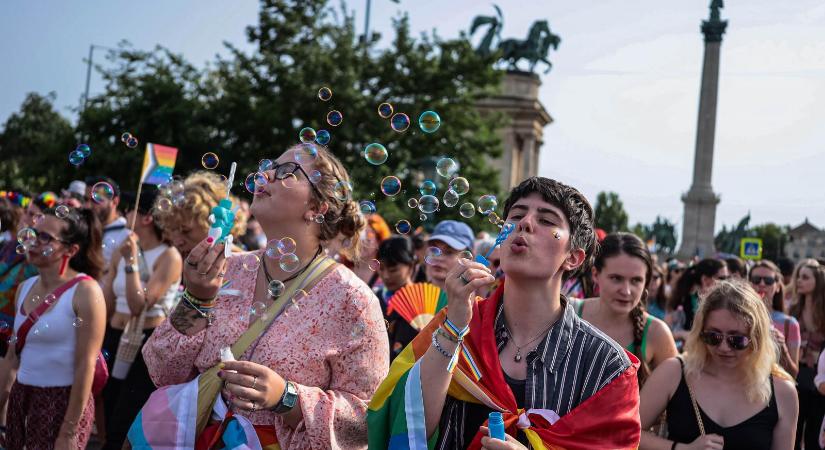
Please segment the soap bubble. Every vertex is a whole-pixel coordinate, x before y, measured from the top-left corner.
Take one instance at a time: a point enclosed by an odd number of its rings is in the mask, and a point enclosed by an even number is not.
[[[314,184],[316,184],[322,180],[322,176],[321,172],[317,170],[313,170],[309,175],[309,181]]]
[[[326,145],[330,142],[331,138],[329,131],[321,129],[322,130],[318,130],[316,135],[315,142],[316,142],[321,145]]]
[[[466,218],[470,218],[474,216],[475,214],[475,206],[471,203],[468,202],[463,204],[459,207],[459,212],[462,217]]]
[[[431,180],[425,180],[419,187],[419,192],[423,195],[435,195],[437,191],[437,187],[435,183]]]
[[[290,189],[294,187],[298,184],[298,180],[297,176],[293,173],[290,173],[280,180],[281,183],[284,188]]]
[[[57,218],[64,219],[69,215],[70,211],[69,207],[65,205],[60,205],[56,207],[55,211],[55,215]]]
[[[399,132],[404,132],[409,128],[410,124],[410,120],[408,116],[404,113],[398,113],[393,115],[391,121],[391,127],[394,131]]]
[[[348,201],[351,197],[353,189],[352,185],[346,181],[339,181],[334,187],[334,195],[338,200],[343,201]]]
[[[442,200],[445,206],[449,207],[453,207],[457,204],[459,200],[459,196],[454,190],[448,189],[443,196]]]
[[[69,155],[69,161],[72,165],[77,166],[81,165],[84,161],[85,159],[81,153],[75,150],[76,151],[72,151]]]
[[[203,167],[209,170],[215,169],[219,163],[219,157],[215,153],[211,152],[206,152],[202,157],[201,163]]]
[[[495,212],[491,211],[487,214],[487,218],[489,222],[490,223],[494,225],[501,225],[501,221],[502,222],[500,218]]]
[[[84,159],[89,157],[91,154],[91,149],[89,145],[87,144],[80,144],[76,147],[75,151],[79,152],[83,157]]]
[[[392,197],[398,194],[401,190],[401,182],[398,177],[392,176],[387,176],[382,179],[381,184],[381,191],[384,195]]]
[[[249,174],[245,180],[244,185],[248,192],[255,194],[261,190],[261,187],[267,184],[268,180],[267,176],[261,172],[254,172],[256,173]]]
[[[332,126],[338,126],[342,123],[343,119],[342,113],[336,110],[331,110],[327,115],[327,123]]]
[[[20,255],[25,254],[27,250],[26,248],[27,247],[22,244],[18,244],[15,249],[16,254]]]
[[[324,215],[319,213],[320,214],[316,214],[313,218],[313,221],[318,224],[321,224],[325,222],[325,218]]]
[[[135,148],[137,147],[139,143],[138,139],[134,137],[130,137],[126,142],[127,147],[130,148]]]
[[[450,178],[458,171],[459,167],[457,163],[453,159],[449,158],[442,158],[437,162],[436,167],[437,173],[441,176],[445,178]]]
[[[430,214],[435,212],[439,207],[439,200],[435,196],[431,195],[423,195],[418,201],[418,207],[421,212],[426,214]]]
[[[293,272],[297,270],[300,265],[300,261],[298,257],[293,253],[287,253],[282,256],[279,262],[279,265],[282,270],[286,272]]]
[[[368,162],[373,165],[380,165],[387,161],[388,157],[388,152],[386,148],[381,144],[377,143],[371,143],[365,147],[364,152],[364,156],[367,161]]]
[[[267,309],[266,303],[259,301],[254,303],[253,304],[250,309],[250,315],[255,316],[260,316],[264,315]]]
[[[420,129],[426,133],[433,133],[438,130],[441,124],[441,120],[439,115],[434,111],[425,111],[420,115],[418,120]]]
[[[32,213],[31,218],[32,225],[35,226],[41,224],[45,218],[45,215],[41,213]]]
[[[260,259],[257,254],[252,253],[248,253],[242,257],[242,265],[244,269],[250,272],[253,272],[258,270],[260,266]]]
[[[108,183],[104,182],[99,182],[94,184],[91,190],[91,196],[93,201],[98,204],[101,204],[112,200],[114,196],[114,190],[112,186]]]
[[[477,206],[479,212],[486,215],[494,211],[497,207],[497,199],[495,195],[488,194],[482,196],[478,199]]]
[[[272,239],[267,242],[264,252],[264,255],[268,258],[276,260],[280,258],[281,254],[278,248],[278,243],[281,241],[277,239]]]
[[[392,116],[394,110],[393,106],[389,103],[381,103],[378,107],[378,113],[381,118],[386,119]]]
[[[261,172],[265,172],[272,169],[274,167],[274,163],[272,160],[268,159],[261,159],[259,162],[258,171]]]
[[[406,220],[400,220],[395,224],[395,228],[398,233],[401,234],[408,234],[411,230],[412,228],[410,222]]]
[[[17,239],[18,243],[22,244],[27,247],[34,245],[36,241],[37,234],[35,230],[27,227],[22,229],[18,231],[17,235]]]
[[[415,198],[410,198],[407,203],[408,207],[414,209],[418,207],[418,200]]]
[[[302,143],[294,152],[294,158],[297,163],[303,165],[312,163],[317,159],[318,153],[317,147],[311,143]]]
[[[123,132],[120,138],[122,143],[126,143],[132,136],[131,133],[127,132]]]
[[[73,327],[75,328],[79,328],[83,326],[84,322],[82,318],[80,317],[75,317],[72,323]]]
[[[56,300],[56,296],[55,298],[54,294],[48,294],[44,299],[44,303],[48,305],[52,305]]]
[[[296,241],[290,237],[284,237],[277,242],[276,246],[279,253],[283,255],[294,253],[297,247]]]
[[[472,252],[468,250],[464,250],[459,253],[459,258],[463,259],[472,260],[473,260],[473,254]]]
[[[165,197],[163,197],[158,200],[156,205],[156,209],[161,212],[166,212],[171,210],[172,206],[172,201]]]
[[[309,127],[305,127],[300,130],[299,135],[299,140],[303,143],[310,143],[315,141],[317,136],[316,132],[313,128]]]
[[[308,293],[304,290],[302,289],[298,289],[300,290],[296,291],[291,300],[293,304],[293,305],[297,307],[298,302],[303,300],[308,297]]]
[[[425,259],[425,263],[429,265],[434,264],[434,259],[442,256],[442,252],[440,248],[436,247],[429,247],[426,254]]]
[[[282,295],[285,289],[284,283],[279,280],[273,280],[269,282],[267,290],[270,297],[277,298]]]
[[[18,339],[16,335],[12,335],[7,339],[7,343],[11,346],[12,346],[16,344]]]
[[[50,246],[46,246],[41,252],[42,256],[47,257],[51,256],[54,252],[54,248]]]
[[[365,215],[368,215],[376,212],[376,207],[374,203],[370,201],[366,200],[360,202],[359,205],[361,213]]]
[[[369,261],[368,266],[369,269],[374,272],[379,270],[380,266],[380,262],[376,259],[373,259]]]
[[[329,101],[332,97],[332,91],[330,88],[326,87],[321,87],[318,92],[318,98],[323,101]]]
[[[469,183],[466,178],[462,177],[457,177],[452,179],[449,183],[449,188],[458,194],[459,196],[464,195],[469,191],[470,187]]]

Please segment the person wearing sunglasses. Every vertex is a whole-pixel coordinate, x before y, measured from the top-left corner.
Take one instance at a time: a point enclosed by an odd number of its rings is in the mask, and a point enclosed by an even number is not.
[[[780,354],[780,364],[787,372],[796,378],[799,368],[798,364],[801,338],[799,324],[796,318],[784,313],[784,297],[781,271],[771,260],[761,260],[754,265],[750,272],[750,283],[763,300],[771,316],[773,327],[773,334]]]
[[[379,301],[369,287],[350,270],[326,255],[325,243],[340,237],[348,240],[347,256],[358,261],[361,233],[367,222],[341,182],[349,186],[349,176],[340,161],[323,146],[304,144],[290,148],[273,161],[275,166],[266,172],[266,183],[257,187],[250,209],[269,239],[270,252],[259,251],[225,257],[223,244],[205,236],[184,259],[184,298],[144,345],[143,354],[150,374],[158,386],[190,382],[197,374],[214,379],[224,389],[215,395],[234,413],[224,421],[203,419],[205,426],[198,448],[216,434],[226,439],[240,426],[239,416],[253,426],[261,448],[277,447],[283,450],[311,449],[364,449],[367,443],[366,406],[389,369],[389,341]],[[222,348],[246,341],[242,354],[232,354],[234,361],[222,357]],[[221,363],[220,373],[210,369]]]
[[[28,246],[26,255],[29,263],[38,268],[40,274],[23,282],[18,291],[13,339],[0,366],[0,410],[8,406],[6,449],[62,448],[85,448],[91,432],[94,414],[94,404],[91,391],[94,374],[104,335],[106,316],[105,302],[99,285],[93,278],[100,277],[103,266],[101,226],[91,209],[75,209],[64,219],[57,218],[53,209],[46,209],[42,220],[34,226],[35,240]],[[42,310],[29,331],[21,330],[25,323],[36,317],[31,313]],[[85,274],[92,278],[76,279]],[[62,293],[52,294],[63,286]],[[74,279],[76,284],[65,285]]]
[[[648,430],[666,412],[667,438],[660,437],[648,431],[643,431],[640,450],[692,449],[747,450],[789,450],[793,449],[798,409],[798,401],[792,377],[776,363],[778,355],[771,334],[772,326],[766,306],[749,284],[736,281],[721,281],[707,292],[696,313],[694,324],[687,338],[684,355],[664,361],[651,375],[641,392],[640,416],[642,430]]]
[[[818,448],[819,428],[825,416],[825,397],[819,393],[814,383],[818,356],[825,345],[825,270],[815,259],[804,259],[797,264],[793,275],[792,288],[793,301],[789,313],[799,321],[801,340],[799,363],[799,372],[797,378],[800,403],[800,418],[796,440],[804,442],[805,448]]]

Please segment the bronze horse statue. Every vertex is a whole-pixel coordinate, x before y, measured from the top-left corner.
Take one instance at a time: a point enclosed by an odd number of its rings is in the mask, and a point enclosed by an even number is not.
[[[479,16],[474,19],[470,31],[470,36],[480,27],[487,25],[489,28],[476,50],[481,56],[488,56],[493,53],[493,40],[497,38],[499,42],[496,51],[501,52],[501,59],[508,62],[508,70],[520,70],[518,64],[521,59],[527,59],[530,64],[529,71],[533,72],[540,61],[547,65],[546,74],[553,67],[547,57],[551,45],[555,51],[561,41],[560,37],[552,33],[546,20],[535,21],[531,27],[525,40],[511,39],[501,40],[500,33],[503,23],[501,10],[497,5],[493,5],[497,13],[497,17],[487,16]]]

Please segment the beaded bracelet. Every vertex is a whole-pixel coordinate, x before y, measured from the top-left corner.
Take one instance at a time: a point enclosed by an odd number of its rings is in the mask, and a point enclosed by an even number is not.
[[[182,299],[184,303],[184,306],[197,312],[203,318],[207,319],[207,325],[211,326],[213,322],[214,316],[211,311],[211,308],[205,308],[197,306],[190,301],[186,296],[183,296]]]
[[[442,348],[437,339],[437,335],[434,333],[432,336],[432,345],[445,357],[449,359],[452,359],[453,355],[447,352]]]
[[[217,297],[213,297],[209,299],[201,299],[194,296],[188,289],[184,289],[182,297],[192,304],[197,305],[202,308],[206,309],[210,309],[215,306],[215,301]]]

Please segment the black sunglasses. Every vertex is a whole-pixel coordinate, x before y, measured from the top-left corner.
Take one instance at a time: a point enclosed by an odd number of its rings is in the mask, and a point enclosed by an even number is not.
[[[729,347],[738,351],[743,350],[748,347],[750,343],[750,339],[748,336],[740,335],[727,335],[723,333],[710,331],[704,331],[699,335],[705,344],[715,347],[720,345],[724,339],[727,341]]]
[[[750,282],[754,285],[758,285],[761,283],[759,282],[764,282],[766,286],[770,286],[774,284],[776,281],[775,277],[769,276],[764,277],[756,276],[751,276]]]
[[[275,163],[273,168],[263,173],[265,173],[269,179],[272,172],[275,180],[283,180],[299,171],[302,173],[309,183],[313,190],[317,193],[319,197],[323,198],[323,196],[317,188],[301,165],[295,162],[287,162],[280,164]]]
[[[66,241],[56,237],[47,232],[43,231],[39,231],[35,229],[32,229],[34,232],[37,240],[40,245],[48,245],[55,241],[68,245],[69,243]]]

